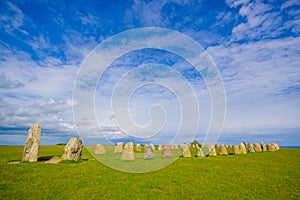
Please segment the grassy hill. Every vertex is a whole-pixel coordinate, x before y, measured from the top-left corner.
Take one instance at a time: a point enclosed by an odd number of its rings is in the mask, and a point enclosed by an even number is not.
[[[94,158],[85,148],[82,156],[83,160],[79,162],[65,162],[56,164],[36,163],[7,164],[13,160],[21,160],[23,147],[12,147],[0,146],[0,199],[7,199],[115,199],[124,198],[147,199],[300,199],[300,149],[282,149],[277,152],[268,152],[243,155],[208,157],[201,159],[195,157],[189,158],[180,158],[170,165],[160,170],[148,173],[134,174],[117,171],[106,166]],[[39,158],[42,160],[54,156],[60,157],[63,151],[64,145],[40,147]],[[191,153],[195,155],[195,148]]]

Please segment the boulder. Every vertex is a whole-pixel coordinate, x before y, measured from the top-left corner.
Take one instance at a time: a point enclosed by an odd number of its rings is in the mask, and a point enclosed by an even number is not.
[[[240,154],[239,150],[239,146],[236,144],[232,146],[232,151],[234,155]]]
[[[222,144],[221,143],[220,150],[220,155],[228,155],[228,153],[226,147]]]
[[[263,143],[265,142],[261,141],[261,148],[263,152],[266,152],[267,150],[267,146]]]
[[[69,141],[65,147],[64,150],[63,154],[61,158],[63,160],[72,160],[77,161],[81,159],[81,155],[83,147],[83,146],[82,142],[80,138],[70,138]]]
[[[123,150],[123,142],[118,142],[114,150],[114,153],[121,153]]]
[[[273,144],[267,144],[267,151],[271,152],[275,152],[275,145]]]
[[[95,154],[106,154],[106,150],[104,146],[101,144],[97,144],[95,148]]]
[[[171,157],[172,155],[172,153],[170,147],[166,144],[164,144],[162,148],[162,157]]]
[[[136,144],[135,149],[135,151],[140,152],[142,151],[141,145],[140,144]]]
[[[40,138],[41,128],[42,128],[38,123],[34,123],[32,127],[28,130],[28,133],[26,143],[24,148],[22,161],[31,162],[37,162],[38,158],[39,147],[40,143]]]
[[[191,157],[191,154],[189,146],[188,147],[185,143],[184,145],[183,143],[181,151],[183,157]]]
[[[262,150],[261,149],[261,145],[256,142],[254,144],[254,148],[255,152],[261,152]]]
[[[208,156],[216,156],[217,155],[216,152],[215,147],[213,144],[211,147],[210,145]]]
[[[247,154],[247,151],[244,143],[240,143],[239,152],[241,154]]]
[[[255,153],[254,147],[252,143],[248,143],[248,152],[251,153]]]
[[[127,142],[129,143],[126,143],[121,155],[121,160],[133,160],[135,159],[134,156],[133,143],[131,142]]]
[[[150,145],[146,144],[144,147],[144,159],[153,159],[155,155],[153,153],[152,149]]]

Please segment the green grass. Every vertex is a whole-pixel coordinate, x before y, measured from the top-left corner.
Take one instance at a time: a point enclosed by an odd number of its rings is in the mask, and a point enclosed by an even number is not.
[[[0,199],[114,199],[121,198],[150,199],[300,199],[300,150],[292,149],[282,149],[277,152],[256,153],[244,155],[208,157],[201,159],[195,157],[189,158],[180,158],[170,165],[160,170],[148,173],[133,174],[117,171],[106,166],[93,157],[85,148],[82,155],[83,161],[77,162],[65,162],[56,164],[34,163],[7,164],[12,160],[21,160],[23,147],[9,147],[1,146],[0,151]],[[53,156],[61,157],[64,146],[41,146],[38,158],[45,158]],[[195,148],[191,153],[195,155]]]

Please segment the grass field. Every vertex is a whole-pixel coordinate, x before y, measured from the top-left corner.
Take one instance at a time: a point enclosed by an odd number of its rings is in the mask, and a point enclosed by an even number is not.
[[[282,149],[277,152],[268,152],[243,155],[209,157],[201,159],[195,157],[189,158],[180,158],[170,165],[160,170],[148,173],[133,174],[117,171],[106,166],[98,161],[85,149],[82,156],[84,160],[77,162],[66,162],[55,164],[48,164],[40,162],[30,163],[8,164],[9,161],[22,159],[23,147],[0,146],[0,199],[115,199],[120,198],[149,199],[300,199],[300,150],[294,149]],[[41,146],[39,156],[41,160],[54,156],[60,157],[65,146]],[[192,154],[196,153],[194,148]]]

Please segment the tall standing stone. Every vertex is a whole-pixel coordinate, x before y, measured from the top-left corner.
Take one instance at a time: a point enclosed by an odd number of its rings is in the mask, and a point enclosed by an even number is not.
[[[133,160],[135,159],[134,156],[133,143],[132,142],[128,142],[128,144],[127,142],[122,152],[121,159],[122,160]]]
[[[138,152],[141,152],[142,151],[141,146],[140,144],[136,144],[135,150]]]
[[[261,145],[256,142],[254,144],[254,148],[255,152],[261,152],[262,150],[261,149]]]
[[[228,155],[228,153],[226,147],[222,144],[221,143],[220,150],[220,155]]]
[[[64,149],[64,152],[61,158],[63,160],[73,160],[77,161],[81,159],[81,155],[83,147],[83,146],[82,142],[80,138],[70,138],[69,142],[67,144]]]
[[[209,149],[208,157],[209,156],[216,156],[216,152],[215,147],[214,145],[211,145]]]
[[[153,159],[155,155],[153,153],[152,149],[150,145],[146,144],[144,147],[144,159]]]
[[[251,153],[255,153],[254,147],[252,143],[248,143],[248,152]]]
[[[240,145],[239,150],[240,154],[247,154],[247,151],[244,143],[240,143]]]
[[[37,162],[38,158],[38,154],[40,142],[40,139],[41,127],[38,123],[34,123],[32,127],[28,130],[28,133],[26,142],[23,153],[23,161],[32,162]]]
[[[106,154],[106,150],[104,146],[101,144],[97,144],[95,148],[95,154]]]
[[[191,155],[190,148],[185,144],[183,144],[182,147],[181,152],[182,150],[182,156],[185,157],[191,157]]]
[[[172,155],[172,153],[170,147],[166,144],[164,144],[162,148],[162,157],[171,157]]]
[[[123,150],[123,142],[118,142],[114,150],[114,153],[121,153]]]
[[[232,151],[234,155],[240,154],[239,150],[239,146],[236,144],[232,146]]]

